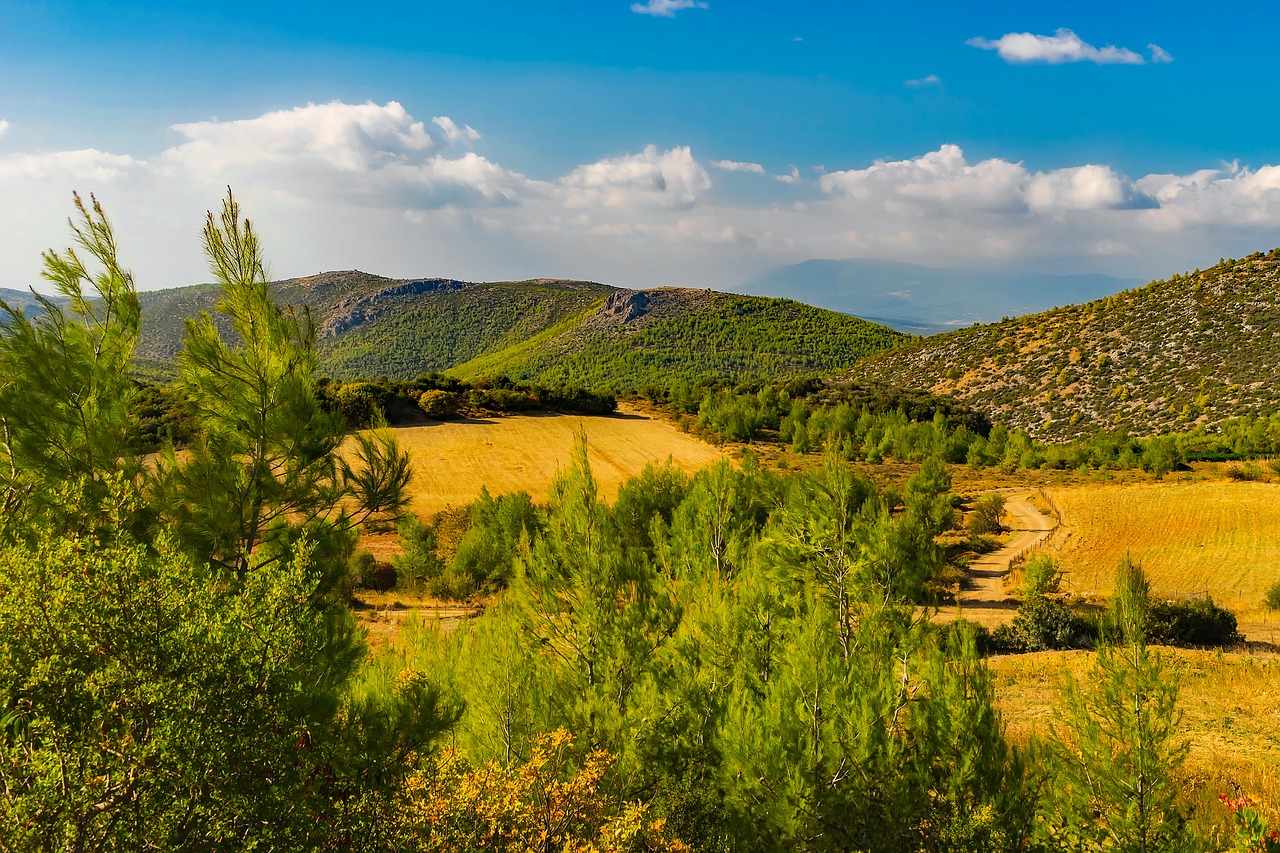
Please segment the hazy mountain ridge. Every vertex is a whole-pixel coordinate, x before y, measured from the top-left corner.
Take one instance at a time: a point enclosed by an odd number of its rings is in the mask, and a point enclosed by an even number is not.
[[[1040,273],[981,272],[936,268],[890,261],[814,259],[768,271],[743,283],[737,290],[745,293],[790,298],[886,324],[906,332],[931,334],[978,322],[986,322],[1099,298],[1138,285],[1140,281],[1093,274],[1060,275]]]
[[[851,378],[871,379],[952,396],[1046,440],[1076,437],[1104,428],[1124,427],[1139,434],[1213,424],[1232,416],[1272,414],[1280,403],[1280,252],[1279,248],[1188,275],[1178,275],[1102,299],[922,339],[867,360],[848,372]]]

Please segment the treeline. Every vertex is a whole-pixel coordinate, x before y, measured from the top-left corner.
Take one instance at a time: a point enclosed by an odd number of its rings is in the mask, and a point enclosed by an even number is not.
[[[1139,437],[1122,430],[1100,432],[1086,439],[1051,445],[1032,439],[1028,432],[990,423],[984,415],[952,400],[923,393],[884,388],[826,384],[819,379],[798,382],[750,386],[676,384],[670,390],[650,389],[648,398],[668,408],[683,426],[714,441],[773,441],[789,445],[796,453],[820,453],[835,447],[848,458],[877,463],[888,460],[917,462],[935,453],[948,462],[980,468],[998,466],[1010,469],[1111,470],[1140,468],[1160,476],[1182,468],[1188,461],[1258,459],[1280,454],[1280,413],[1267,418],[1238,418],[1223,423],[1218,433],[1200,427],[1184,433]]]
[[[350,429],[363,429],[385,423],[394,425],[465,417],[478,418],[535,411],[550,411],[590,415],[608,415],[617,411],[617,399],[612,393],[599,393],[575,386],[545,386],[515,382],[504,376],[467,382],[437,373],[425,373],[413,380],[395,380],[384,377],[371,381],[341,381],[322,376],[316,380],[316,394],[323,409],[341,416]],[[168,443],[183,448],[195,439],[200,427],[189,396],[179,386],[135,380],[132,414],[134,448],[140,452],[155,452]]]

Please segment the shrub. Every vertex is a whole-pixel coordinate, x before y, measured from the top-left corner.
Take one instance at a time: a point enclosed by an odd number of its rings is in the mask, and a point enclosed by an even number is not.
[[[1062,575],[1058,570],[1052,559],[1046,555],[1036,555],[1027,561],[1023,570],[1022,591],[1024,598],[1029,599],[1037,596],[1041,596],[1058,591]]]
[[[1196,647],[1218,647],[1240,642],[1242,638],[1237,630],[1237,619],[1233,612],[1214,603],[1210,597],[1198,600],[1184,601],[1155,601],[1150,604],[1146,629],[1147,639],[1153,642]]]
[[[967,523],[967,528],[972,535],[997,534],[1005,529],[1001,522],[1005,506],[1005,499],[1003,495],[997,494],[991,494],[983,497],[977,501]]]
[[[351,582],[353,586],[368,588],[372,586],[373,574],[377,561],[374,555],[369,550],[361,550],[353,554],[348,563]]]
[[[1010,652],[1029,652],[1087,648],[1091,646],[1095,638],[1093,629],[1087,622],[1071,612],[1061,600],[1037,594],[1029,599],[1020,606],[1012,624],[999,626],[991,635],[992,645],[996,650]]]
[[[371,571],[368,587],[379,592],[388,591],[396,587],[398,580],[398,573],[396,567],[390,563],[377,561]]]
[[[1267,592],[1264,601],[1266,608],[1273,611],[1280,611],[1280,581],[1277,581]]]
[[[423,392],[418,399],[418,406],[427,417],[436,420],[444,420],[456,416],[459,404],[459,399],[457,395],[447,391],[437,390],[429,390]]]
[[[413,586],[421,588],[439,576],[445,567],[437,554],[437,541],[435,529],[411,516],[405,518],[397,527],[398,543],[402,549],[402,553],[393,558],[393,564],[397,575],[396,583],[405,582]]]

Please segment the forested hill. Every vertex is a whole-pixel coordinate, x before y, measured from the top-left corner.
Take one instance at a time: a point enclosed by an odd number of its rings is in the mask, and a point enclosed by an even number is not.
[[[308,308],[316,325],[323,369],[340,378],[373,377],[412,378],[423,372],[449,371],[465,378],[503,374],[546,384],[564,382],[612,390],[631,390],[675,380],[700,378],[765,379],[847,368],[861,358],[899,343],[905,336],[868,321],[786,300],[673,288],[633,291],[590,282],[550,280],[472,283],[443,279],[398,280],[346,270],[274,283],[273,294],[281,303]],[[184,319],[214,308],[219,292],[211,285],[142,293],[143,333],[137,354],[148,367],[172,361],[181,346]]]
[[[1272,413],[1280,409],[1280,248],[1144,286],[1095,301],[921,339],[856,365],[849,378],[870,379],[952,396],[996,418],[1045,439],[1069,438],[1120,426],[1139,434],[1213,424],[1230,417]]]

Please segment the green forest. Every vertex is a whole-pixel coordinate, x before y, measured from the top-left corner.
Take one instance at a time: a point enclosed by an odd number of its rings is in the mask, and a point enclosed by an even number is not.
[[[1160,617],[1139,566],[1118,566],[1117,592],[1094,626],[1092,674],[1064,685],[1056,724],[1028,742],[1007,737],[976,628],[931,623],[931,583],[946,561],[939,537],[959,520],[945,458],[959,456],[1021,461],[1036,446],[954,411],[873,413],[771,390],[703,396],[691,416],[727,433],[715,411],[769,408],[767,429],[805,429],[822,464],[791,474],[720,462],[690,478],[670,467],[652,466],[606,503],[586,462],[585,441],[545,499],[483,500],[462,562],[506,588],[484,615],[451,632],[421,621],[393,648],[372,653],[350,607],[359,530],[401,520],[414,475],[390,429],[349,433],[349,414],[326,403],[313,328],[271,300],[259,236],[230,195],[205,226],[203,244],[222,295],[216,313],[187,321],[173,385],[191,426],[185,448],[138,452],[138,385],[131,372],[140,326],[139,299],[104,211],[77,198],[73,249],[45,254],[45,277],[64,299],[34,316],[8,309],[0,329],[3,520],[0,524],[0,850],[719,851],[1105,851],[1275,850],[1276,838],[1245,799],[1231,799],[1228,829],[1196,812],[1184,793],[1177,683],[1149,642]],[[848,463],[859,452],[917,428],[918,471],[898,487],[874,483]]]

